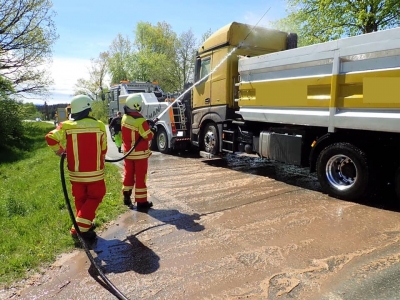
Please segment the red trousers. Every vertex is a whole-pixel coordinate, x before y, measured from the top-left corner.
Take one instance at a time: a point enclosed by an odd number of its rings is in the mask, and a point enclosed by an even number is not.
[[[72,186],[72,194],[74,197],[74,201],[76,209],[76,221],[78,225],[81,232],[85,232],[89,230],[92,225],[92,222],[95,217],[95,213],[99,205],[102,201],[106,191],[105,180],[100,180],[100,181],[84,183],[85,182],[71,182]],[[73,228],[71,231],[72,232],[76,231]]]
[[[135,201],[138,203],[142,203],[147,202],[147,187],[146,183],[147,179],[148,163],[148,158],[141,159],[134,160],[130,159],[124,159],[124,174],[123,187],[123,191],[132,191],[134,188]]]

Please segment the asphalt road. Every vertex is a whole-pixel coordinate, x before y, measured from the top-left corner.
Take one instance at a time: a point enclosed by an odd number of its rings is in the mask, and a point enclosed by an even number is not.
[[[107,277],[128,299],[342,299],[400,299],[399,266],[400,215],[398,203],[388,195],[382,195],[380,199],[361,204],[338,200],[321,193],[316,179],[305,170],[261,160],[255,157],[243,156],[230,156],[225,159],[206,161],[192,154],[163,155],[156,152],[151,156],[148,182],[150,198],[155,207],[146,214],[130,209],[101,233],[91,252]],[[24,286],[0,293],[6,299],[117,299],[104,285],[82,249],[60,256],[50,269],[25,282]],[[110,143],[109,158],[119,157],[114,144]]]

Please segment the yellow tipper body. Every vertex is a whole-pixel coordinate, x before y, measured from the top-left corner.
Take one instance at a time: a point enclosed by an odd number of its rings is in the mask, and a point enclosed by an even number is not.
[[[238,66],[240,76],[238,105],[240,113],[244,120],[286,124],[306,125],[327,127],[329,132],[333,132],[337,128],[395,132],[400,132],[400,28],[387,30],[275,53],[267,54],[254,57],[240,57]]]

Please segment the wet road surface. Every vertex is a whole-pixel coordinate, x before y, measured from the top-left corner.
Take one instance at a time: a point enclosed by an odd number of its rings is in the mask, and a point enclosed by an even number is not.
[[[205,161],[197,157],[160,154],[156,152],[151,156],[148,182],[150,199],[155,205],[147,214],[130,209],[100,234],[96,243],[92,245],[92,252],[97,262],[110,281],[129,299],[391,299],[400,299],[400,247],[400,217],[398,205],[388,198],[365,204],[342,201],[321,193],[316,179],[304,170],[264,161],[254,157],[229,157],[225,160]],[[117,299],[104,285],[82,249],[61,256],[48,271],[24,283],[26,287],[21,290],[15,289],[0,294],[5,299]],[[120,156],[114,148],[109,154],[114,157]]]

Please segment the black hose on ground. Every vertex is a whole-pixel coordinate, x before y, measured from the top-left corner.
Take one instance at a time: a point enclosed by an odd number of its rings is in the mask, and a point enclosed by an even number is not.
[[[64,152],[61,157],[60,164],[60,170],[61,180],[64,196],[71,220],[75,229],[77,233],[78,238],[82,245],[88,257],[92,264],[96,269],[101,278],[102,278],[109,288],[113,291],[115,296],[119,299],[124,300],[129,300],[124,294],[119,291],[105,275],[100,268],[96,263],[94,258],[91,253],[87,245],[82,237],[78,224],[76,222],[75,218],[70,202],[66,186],[64,171],[64,162],[66,155]]]
[[[126,296],[119,291],[105,275],[100,268],[96,263],[94,258],[90,252],[90,250],[81,235],[78,224],[76,222],[75,218],[68,195],[68,192],[66,186],[64,170],[64,163],[66,155],[65,152],[61,155],[60,164],[60,173],[63,192],[66,203],[72,223],[77,233],[78,238],[84,249],[88,257],[92,264],[96,269],[98,273],[105,283],[115,294],[114,294],[118,299],[125,300],[130,300]],[[117,162],[122,160],[126,158],[136,147],[143,137],[140,136],[132,148],[123,156],[117,159],[105,159],[105,162]]]

